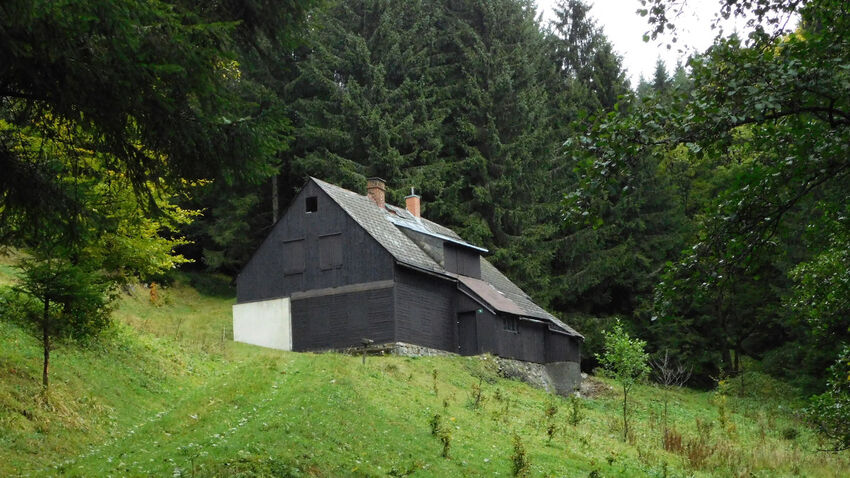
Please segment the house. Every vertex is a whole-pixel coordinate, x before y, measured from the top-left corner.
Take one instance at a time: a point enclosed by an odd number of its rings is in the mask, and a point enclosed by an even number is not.
[[[531,298],[482,256],[488,250],[467,242],[451,230],[421,217],[419,195],[407,196],[405,209],[385,203],[385,183],[376,177],[368,180],[365,196],[311,177],[237,278],[237,303],[234,307],[234,340],[287,350],[306,351],[360,347],[364,338],[377,344],[402,344],[466,355],[490,353],[500,357],[541,364],[567,364],[571,375],[577,375],[583,336],[534,303]]]

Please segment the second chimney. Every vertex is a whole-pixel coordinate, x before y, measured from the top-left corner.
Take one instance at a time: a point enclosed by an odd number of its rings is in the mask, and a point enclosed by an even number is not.
[[[373,177],[367,179],[367,196],[375,202],[382,210],[385,206],[385,194],[386,188],[384,179]]]
[[[421,207],[421,197],[415,194],[412,187],[411,190],[411,195],[405,197],[406,207],[407,211],[417,218],[420,217]]]

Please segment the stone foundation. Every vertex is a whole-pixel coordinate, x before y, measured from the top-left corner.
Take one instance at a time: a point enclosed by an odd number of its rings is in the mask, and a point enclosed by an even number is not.
[[[582,377],[578,362],[557,362],[542,364],[499,357],[494,357],[497,364],[500,376],[511,379],[519,380],[537,388],[543,389],[549,392],[564,396],[574,393],[580,389]],[[367,355],[393,355],[413,357],[424,356],[456,356],[457,354],[437,349],[406,343],[399,342],[384,344],[369,344],[365,349]],[[365,352],[363,346],[335,350],[339,352],[354,355],[361,355]]]
[[[458,355],[450,352],[422,346],[399,342],[394,343],[378,344],[371,344],[365,347],[366,354],[372,356],[393,355],[410,357],[425,356],[447,356]],[[364,352],[364,346],[356,346],[342,349],[335,349],[336,352],[354,355],[362,355]]]
[[[519,380],[538,388],[563,396],[567,396],[579,390],[581,383],[581,375],[579,363],[575,362],[554,362],[546,364],[527,362],[511,359],[496,357],[500,375],[506,378]]]

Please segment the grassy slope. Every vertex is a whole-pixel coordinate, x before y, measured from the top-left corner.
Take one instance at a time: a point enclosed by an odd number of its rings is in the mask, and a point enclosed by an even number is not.
[[[716,394],[684,390],[673,393],[672,421],[684,437],[685,451],[670,454],[660,448],[660,394],[654,387],[639,387],[636,392],[635,435],[631,444],[622,443],[618,396],[611,390],[584,402],[584,419],[576,428],[566,424],[568,403],[520,383],[499,378],[490,358],[370,358],[364,368],[359,358],[330,354],[301,354],[271,351],[221,340],[221,329],[228,324],[231,299],[221,290],[202,295],[185,283],[201,280],[193,277],[160,293],[161,305],[153,306],[142,287],[123,299],[118,315],[121,325],[88,348],[61,346],[56,352],[50,406],[43,405],[38,395],[40,356],[37,342],[15,325],[0,323],[0,476],[12,474],[91,476],[195,475],[362,476],[415,474],[425,476],[510,476],[513,433],[520,435],[531,463],[531,476],[588,476],[595,470],[602,476],[665,476],[734,476],[751,472],[756,476],[840,476],[850,463],[846,455],[812,454],[816,438],[788,412],[788,403],[774,399],[729,397],[726,402],[728,422],[722,426]],[[450,459],[441,458],[441,443],[431,435],[429,421],[438,412],[451,428]],[[550,444],[546,441],[544,409],[552,401],[558,406],[558,432]],[[475,410],[469,404],[474,384],[482,383],[484,406]],[[698,445],[697,420],[703,424],[704,444]],[[787,428],[800,432],[794,439],[781,438]],[[700,452],[712,454],[700,464]]]

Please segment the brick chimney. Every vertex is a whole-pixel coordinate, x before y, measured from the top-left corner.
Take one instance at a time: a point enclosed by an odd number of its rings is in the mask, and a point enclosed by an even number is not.
[[[411,194],[405,197],[406,207],[407,211],[417,218],[420,217],[421,205],[420,196],[415,194],[413,188],[411,188]]]
[[[385,194],[386,188],[384,179],[373,177],[367,179],[367,196],[375,202],[378,206],[378,207],[383,209],[385,206]]]

